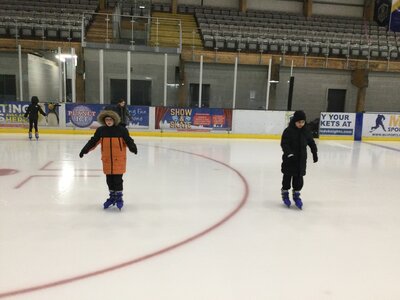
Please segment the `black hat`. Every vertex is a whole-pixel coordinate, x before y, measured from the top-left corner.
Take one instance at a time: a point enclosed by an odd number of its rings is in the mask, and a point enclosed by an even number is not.
[[[39,102],[39,100],[37,96],[32,96],[31,99],[31,103],[34,104],[38,104]]]
[[[305,115],[304,111],[295,111],[295,112],[292,118],[292,121],[295,122],[302,120],[306,121],[306,113]]]

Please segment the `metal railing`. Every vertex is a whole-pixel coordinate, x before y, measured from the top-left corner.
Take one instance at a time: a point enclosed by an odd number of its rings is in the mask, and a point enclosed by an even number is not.
[[[137,46],[143,46],[156,48],[165,47],[177,48],[180,53],[182,49],[183,35],[182,21],[178,19],[153,17],[133,15],[96,13],[94,15],[94,22],[88,27],[82,26],[82,45],[85,46],[87,42],[102,43],[106,44],[106,48],[113,44],[129,45],[133,50]],[[85,19],[84,14],[82,19]]]

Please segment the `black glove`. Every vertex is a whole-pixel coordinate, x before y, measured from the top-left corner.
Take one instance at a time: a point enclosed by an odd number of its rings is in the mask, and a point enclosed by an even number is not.
[[[84,154],[83,150],[79,153],[79,157],[82,158],[83,157],[85,153]]]
[[[133,154],[137,154],[137,147],[135,143],[133,143],[133,145],[129,148],[130,152],[135,153]]]
[[[318,162],[318,157],[317,153],[313,153],[313,161],[314,163]]]

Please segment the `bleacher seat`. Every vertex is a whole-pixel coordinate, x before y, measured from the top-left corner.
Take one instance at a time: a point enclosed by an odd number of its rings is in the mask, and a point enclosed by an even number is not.
[[[389,53],[390,58],[395,59],[397,59],[399,56],[399,52],[397,47],[395,46],[391,46],[389,49],[389,51],[390,55]]]
[[[379,56],[383,58],[388,58],[389,56],[389,49],[387,45],[383,45],[379,46]]]
[[[359,44],[351,44],[350,48],[351,50],[351,55],[357,57],[358,55],[359,57],[361,53],[360,46]]]
[[[8,35],[8,25],[4,22],[0,22],[0,35],[3,36]]]
[[[225,38],[225,43],[227,51],[228,50],[235,50],[237,49],[236,44],[236,38],[234,38],[230,36],[229,36]]]
[[[346,56],[346,57],[350,55],[350,43],[346,43],[348,44],[340,44],[340,51],[341,55]]]
[[[310,52],[315,55],[316,55],[320,54],[321,50],[320,46],[320,42],[318,41],[312,41],[310,44]]]
[[[34,24],[34,36],[37,37],[44,38],[45,36],[45,28],[43,24]]]

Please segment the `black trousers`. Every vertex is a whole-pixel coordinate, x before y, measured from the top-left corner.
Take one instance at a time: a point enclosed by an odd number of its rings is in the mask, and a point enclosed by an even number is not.
[[[106,175],[106,179],[108,187],[110,191],[122,191],[123,189],[123,183],[122,174],[117,174],[115,175]]]
[[[291,187],[291,183],[292,185],[294,190],[296,191],[300,191],[302,188],[304,184],[303,176],[299,176],[283,175],[282,186],[282,190],[289,190]]]
[[[29,123],[29,132],[32,132],[32,129],[34,126],[35,132],[38,132],[38,127],[37,122],[39,121],[35,120],[31,120],[30,118]]]

